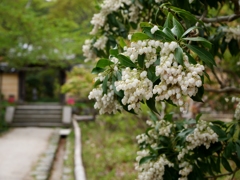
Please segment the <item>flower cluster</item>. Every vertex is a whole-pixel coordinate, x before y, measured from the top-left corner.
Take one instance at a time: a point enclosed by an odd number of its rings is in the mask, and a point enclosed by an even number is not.
[[[101,9],[99,13],[94,15],[91,21],[91,24],[94,26],[90,34],[97,34],[98,30],[103,27],[106,26],[107,16],[113,12],[115,12],[119,10],[121,8],[125,6],[131,7],[129,9],[128,16],[129,16],[128,18],[130,22],[137,22],[138,18],[139,18],[138,14],[140,9],[142,9],[142,7],[140,3],[136,0],[134,4],[131,0],[118,0],[114,1],[110,0],[104,0],[102,4],[101,5]]]
[[[139,173],[138,176],[138,180],[163,180],[163,176],[165,171],[165,166],[173,167],[175,165],[169,161],[166,157],[165,155],[160,155],[157,160],[152,162],[141,164],[143,165],[136,165],[135,168]],[[136,159],[139,163],[140,159],[141,159],[149,154],[148,151],[145,150],[137,152],[138,156]]]
[[[103,36],[99,38],[93,45],[96,49],[100,50],[104,50],[106,46],[106,44],[108,40],[109,39],[105,36]]]
[[[138,55],[142,55],[145,54],[144,65],[145,63],[146,68],[149,68],[157,59],[156,49],[159,47],[161,47],[163,43],[159,41],[151,40],[146,40],[140,41],[139,39],[139,41],[131,43],[130,47],[124,47],[125,52],[123,54],[130,57],[130,58],[132,62],[136,62],[138,58]]]
[[[219,142],[218,141],[218,135],[208,126],[212,125],[211,123],[201,120],[200,119],[195,129],[194,130],[193,134],[189,134],[186,138],[186,140],[188,143],[187,148],[188,150],[192,150],[198,146],[204,145],[206,148],[207,149],[209,148],[211,143]]]
[[[185,161],[179,164],[179,168],[182,168],[179,172],[180,175],[182,175],[182,177],[178,179],[181,180],[187,180],[188,179],[187,176],[188,176],[191,171],[192,173],[192,168],[193,168],[191,164]]]
[[[136,69],[133,69],[127,68],[122,71],[122,79],[121,81],[117,81],[115,82],[116,90],[118,91],[123,90],[124,92],[124,96],[122,100],[123,105],[127,105],[128,103],[128,110],[132,109],[138,111],[140,108],[140,104],[141,102],[144,98],[148,100],[152,97],[152,89],[153,83],[147,77],[147,72],[145,71],[140,72]]]
[[[179,65],[174,54],[175,49],[180,46],[175,42],[170,42],[172,43],[165,42],[160,52],[161,57],[160,60],[160,65],[156,66],[156,75],[160,77],[161,81],[159,85],[154,86],[153,93],[157,95],[156,98],[157,101],[166,100],[170,99],[173,103],[179,106],[181,111],[185,110],[184,109],[184,96],[191,96],[189,97],[195,96],[198,91],[198,88],[202,86],[202,82],[201,77],[203,75],[204,67],[203,65],[197,64],[194,65],[189,63],[187,54],[183,54],[183,60],[184,66]]]
[[[86,41],[85,39],[85,43],[82,47],[83,54],[86,58],[85,57],[85,62],[86,62],[88,61],[96,58],[96,54],[94,52],[92,48],[92,40],[87,39]]]
[[[99,109],[99,113],[102,114],[110,114],[114,113],[115,114],[118,110],[122,111],[122,107],[119,103],[114,97],[114,93],[113,86],[109,84],[111,83],[109,81],[108,84],[109,89],[108,89],[106,94],[103,93],[102,85],[101,84],[98,88],[94,88],[90,93],[88,97],[90,99],[95,99],[96,101],[94,105],[95,110],[96,109]]]
[[[223,32],[226,32],[226,37],[225,41],[228,43],[232,40],[230,39],[234,39],[238,41],[239,43],[240,41],[240,26],[238,25],[239,26],[232,28],[234,27],[231,27],[223,29]]]

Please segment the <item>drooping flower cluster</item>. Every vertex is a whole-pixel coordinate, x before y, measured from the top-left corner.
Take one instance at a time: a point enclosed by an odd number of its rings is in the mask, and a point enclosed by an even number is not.
[[[82,47],[83,54],[85,57],[85,62],[90,61],[88,60],[92,60],[96,58],[96,54],[94,52],[92,48],[92,40],[87,39],[86,41],[85,39],[85,43]]]
[[[90,34],[96,34],[100,28],[106,26],[107,16],[113,12],[115,12],[119,10],[121,8],[125,6],[131,7],[129,9],[128,15],[128,18],[130,22],[137,22],[137,21],[139,17],[138,15],[139,11],[142,7],[138,1],[136,0],[133,4],[133,1],[131,0],[114,0],[116,1],[108,0],[104,0],[102,4],[101,5],[101,10],[98,14],[94,14],[94,15],[91,21],[91,24],[94,26]]]
[[[175,42],[170,42],[172,43],[165,42],[161,50],[160,54],[161,56],[160,61],[160,65],[156,66],[156,75],[160,77],[161,81],[159,85],[154,86],[153,93],[157,95],[156,98],[157,101],[166,100],[170,99],[173,103],[179,106],[181,111],[185,110],[184,109],[184,96],[188,96],[190,97],[195,96],[198,91],[198,88],[202,86],[202,82],[201,77],[203,74],[204,66],[199,64],[194,65],[189,63],[187,55],[183,54],[183,62],[184,66],[178,64],[177,60],[174,54],[175,49],[180,46]]]
[[[172,167],[175,165],[169,161],[164,154],[160,156],[159,156],[157,160],[153,162],[145,163],[139,166],[140,165],[136,165],[135,168],[139,173],[138,176],[138,180],[163,180],[163,176],[165,171],[165,166]],[[137,153],[138,155],[139,156],[135,159],[139,162],[142,157],[146,157],[148,154],[149,156],[148,151],[144,150]]]
[[[192,150],[197,147],[203,145],[208,149],[209,148],[211,143],[219,142],[218,141],[218,135],[208,126],[212,125],[211,123],[201,120],[200,119],[195,129],[194,130],[193,134],[189,134],[186,138],[186,140],[188,143],[187,148],[188,150]]]
[[[232,40],[230,39],[234,39],[238,41],[239,43],[240,41],[240,27],[239,25],[235,27],[231,27],[223,29],[223,32],[226,32],[226,37],[225,41],[228,43]]]
[[[123,54],[130,57],[131,61],[135,63],[137,61],[138,57],[138,55],[142,55],[145,54],[144,63],[147,69],[148,68],[157,60],[156,48],[161,47],[163,43],[159,41],[151,40],[146,40],[142,41],[138,40],[140,41],[130,43],[132,44],[128,48],[126,47],[124,48],[125,52]]]
[[[99,109],[99,113],[102,114],[114,114],[118,111],[122,111],[123,109],[123,108],[120,104],[115,97],[114,92],[113,85],[110,83],[113,83],[109,80],[106,87],[107,88],[107,92],[105,94],[103,91],[103,84],[98,85],[98,87],[93,89],[89,94],[88,98],[91,99],[95,99],[96,103],[95,101],[94,107],[95,109]],[[113,65],[114,72],[118,70],[118,65],[119,63],[117,58],[113,57],[111,58],[111,62],[115,63]],[[95,82],[99,80],[101,82],[103,82],[106,77],[106,73],[105,75],[103,71],[103,73],[99,73],[97,77],[95,78]]]
[[[144,157],[148,157],[152,155],[151,153],[160,148],[168,148],[162,145],[160,140],[163,136],[170,138],[169,140],[177,144],[176,138],[174,138],[178,136],[175,124],[165,120],[151,121],[147,120],[147,124],[152,128],[147,131],[149,132],[136,136],[137,140],[140,147],[141,147],[141,151],[138,151],[136,159],[138,163],[136,166],[136,171],[137,169],[139,173],[138,180],[146,179],[161,179],[164,174],[165,167],[162,167],[167,165],[172,168],[173,163],[169,161],[167,156],[163,153],[159,154],[159,158],[143,163],[138,164]],[[218,142],[218,136],[210,127],[212,123],[201,120],[199,120],[194,129],[193,132],[186,136],[186,140],[184,145],[181,144],[179,149],[174,149],[175,152],[178,152],[177,157],[179,162],[178,167],[179,168],[178,173],[180,176],[179,180],[187,180],[188,175],[192,172],[193,168],[192,164],[186,159],[185,160],[185,155],[188,154],[191,156],[193,152],[192,150],[197,147],[203,145],[208,149],[212,143]],[[162,162],[163,166],[160,167],[158,171],[155,170],[155,166],[162,157]],[[158,178],[152,175],[153,172],[159,174]],[[149,150],[149,148],[150,147],[153,149]]]
[[[106,46],[106,44],[108,40],[109,39],[105,36],[103,36],[98,39],[97,40],[93,45],[93,46],[99,50],[104,50]]]
[[[153,83],[147,77],[147,72],[145,71],[140,72],[136,69],[133,69],[127,68],[122,71],[122,79],[121,81],[117,81],[115,82],[116,90],[118,91],[123,90],[124,92],[124,96],[122,100],[123,105],[128,105],[128,110],[134,109],[133,110],[137,111],[140,109],[140,105],[141,101],[145,99],[147,100],[151,98],[152,96],[152,89]]]
[[[113,86],[109,84],[111,83],[109,81],[108,84],[109,89],[108,89],[106,94],[103,93],[102,84],[101,86],[100,84],[98,88],[94,88],[90,93],[88,97],[90,99],[95,99],[96,101],[94,105],[95,110],[96,109],[99,109],[99,113],[102,114],[110,114],[114,113],[115,114],[119,109],[120,111],[122,110],[122,106],[119,103],[114,97],[114,93]]]

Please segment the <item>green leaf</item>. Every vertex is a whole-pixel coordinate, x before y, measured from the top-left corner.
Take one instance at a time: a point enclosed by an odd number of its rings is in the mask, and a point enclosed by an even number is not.
[[[183,66],[184,65],[183,62],[183,51],[181,47],[177,47],[175,50],[174,55],[177,62]]]
[[[182,25],[178,22],[176,18],[173,17],[173,26],[174,26],[171,30],[172,33],[176,36],[177,36],[178,39],[180,39],[184,32],[184,29]]]
[[[240,145],[237,143],[235,143],[236,147],[236,150],[238,158],[240,159]]]
[[[205,62],[208,67],[212,68],[212,65],[216,65],[215,60],[214,62],[214,57],[209,52],[202,48],[196,46],[190,45],[186,45],[189,49],[196,53],[203,62]]]
[[[144,68],[144,64],[145,54],[141,54],[143,55],[138,55],[138,63],[141,68]]]
[[[112,78],[112,84],[114,92],[116,95],[122,98],[124,96],[124,92],[122,90],[118,91],[116,89],[115,83],[117,79],[114,75]]]
[[[164,101],[176,107],[178,106],[172,102],[174,101],[170,100],[172,99],[168,99]]]
[[[196,60],[187,52],[185,52],[188,57],[188,60],[190,64],[197,64]]]
[[[167,16],[167,18],[165,22],[163,27],[165,28],[169,27],[167,28],[172,28],[173,27],[172,22],[172,17],[173,17],[172,13],[169,12]]]
[[[199,28],[200,27],[194,26],[192,27],[191,27],[184,32],[181,37],[183,37],[190,33],[192,31]]]
[[[203,102],[202,99],[204,92],[204,87],[202,86],[198,88],[198,91],[196,95],[191,97],[191,99],[192,99],[197,102]]]
[[[114,63],[107,59],[100,59],[97,63],[96,67],[101,68],[106,68],[104,67],[109,66],[113,64],[114,64]]]
[[[117,56],[121,64],[126,67],[136,68],[137,67],[136,64],[135,64],[127,57],[121,54],[120,54]]]
[[[233,142],[232,141],[228,142],[228,143],[224,150],[224,155],[226,158],[230,158],[230,157],[233,151],[234,152],[235,151],[235,147]]]
[[[183,40],[192,41],[200,42],[203,46],[209,48],[209,50],[212,46],[212,45],[207,39],[200,37],[186,37],[188,38],[183,38]]]
[[[197,123],[202,115],[202,113],[199,113],[196,117],[196,118]]]
[[[155,67],[153,66],[149,66],[151,67],[147,69],[147,75],[148,79],[152,81],[153,83],[157,81],[159,78],[160,77],[156,76],[155,71]]]
[[[162,32],[167,36],[170,41],[175,41],[176,40],[173,33],[171,31],[167,26],[166,28],[164,28]]]
[[[98,79],[94,84],[94,88],[95,88],[99,85],[103,83]]]
[[[172,122],[173,114],[175,113],[172,112],[167,114],[166,114],[163,119],[170,122],[171,120]]]
[[[146,163],[154,159],[156,157],[154,156],[148,156],[141,158],[139,162],[139,165]]]
[[[228,161],[225,157],[223,157],[221,158],[222,162],[222,163],[224,167],[227,171],[232,172],[231,166],[230,165]]]
[[[148,100],[146,100],[146,103],[150,110],[151,110],[158,114],[158,112],[155,105],[155,98],[153,97]]]
[[[127,47],[127,45],[124,40],[125,39],[121,37],[117,38],[120,39],[118,41],[121,48],[124,48],[126,45]]]
[[[149,39],[149,36],[147,34],[143,33],[134,33],[131,38],[131,42],[132,41],[144,40]]]
[[[141,28],[146,27],[151,27],[152,29],[153,25],[148,22],[141,22],[140,25]]]
[[[107,89],[108,89],[107,85],[108,79],[108,77],[109,79],[108,74],[103,81],[102,85],[103,93],[103,94],[107,94]]]
[[[218,139],[221,141],[223,141],[227,139],[227,135],[225,131],[223,131],[220,127],[216,125],[212,125],[211,127],[214,132],[218,135]]]
[[[105,71],[105,69],[97,67],[96,67],[92,69],[91,73],[94,74],[98,74],[104,71]]]
[[[112,49],[110,49],[110,55],[115,56],[113,57],[117,57],[117,56],[119,53],[118,49],[116,48]],[[111,61],[110,60],[110,62],[111,62]]]
[[[233,135],[234,135],[236,130],[237,124],[233,124],[230,129],[229,132],[230,136],[233,137]]]

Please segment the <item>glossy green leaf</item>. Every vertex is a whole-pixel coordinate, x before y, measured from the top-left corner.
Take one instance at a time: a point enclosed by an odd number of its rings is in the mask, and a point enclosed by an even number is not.
[[[166,28],[172,28],[173,26],[172,20],[173,16],[172,13],[169,12],[167,16],[167,18],[165,22],[163,27]]]
[[[172,112],[167,114],[166,114],[163,119],[167,121],[172,121],[173,115],[175,113]]]
[[[105,71],[105,69],[97,67],[96,67],[92,69],[91,73],[94,74],[98,74],[104,71]]]
[[[131,42],[132,41],[144,40],[149,39],[149,36],[147,34],[143,33],[134,33],[131,38]]]
[[[240,160],[240,145],[237,143],[235,143],[237,155]]]
[[[98,85],[102,84],[102,82],[98,79],[94,84],[94,88],[98,87]]]
[[[96,67],[100,68],[104,68],[113,64],[114,64],[114,63],[107,59],[100,59],[97,63]]]
[[[140,25],[141,28],[146,27],[153,27],[153,25],[148,22],[141,22]]]
[[[231,141],[229,142],[228,143],[225,148],[224,151],[224,155],[227,159],[228,158],[231,156],[232,152],[236,151],[235,150],[235,146],[233,142]]]
[[[179,23],[175,17],[173,17],[173,29],[172,27],[171,32],[176,36],[177,36],[178,39],[180,39],[184,32],[184,30],[183,26]]]
[[[138,60],[137,58],[139,66],[142,68],[144,68],[144,64],[145,54],[141,54],[143,55],[138,55]]]
[[[124,92],[122,90],[118,91],[116,89],[115,83],[117,80],[117,79],[114,75],[112,78],[112,84],[114,92],[116,95],[122,98],[124,96]]]
[[[228,161],[225,157],[222,157],[221,160],[222,160],[222,164],[227,171],[232,172],[231,166],[230,165]]]
[[[139,162],[139,165],[146,163],[154,159],[156,157],[152,156],[148,156],[141,158]]]
[[[183,38],[183,40],[192,41],[200,42],[203,46],[209,48],[209,50],[212,46],[212,45],[207,39],[200,37],[186,37],[188,38]]]
[[[115,57],[118,57],[116,56],[120,53],[119,52],[117,48],[113,48],[115,49],[110,49],[109,53],[111,53],[109,54]]]
[[[102,85],[103,93],[103,94],[107,94],[107,89],[108,89],[107,85],[108,79],[108,77],[109,79],[108,74],[103,81]]]
[[[184,37],[185,36],[194,30],[200,28],[196,26],[192,26],[194,27],[191,27],[184,32],[181,37]]]
[[[127,57],[121,54],[120,55],[119,53],[118,58],[121,64],[122,65],[126,67],[136,68],[137,67],[136,64],[135,64]]]
[[[176,40],[173,33],[172,34],[171,30],[167,27],[162,30],[162,31],[167,37],[170,41],[175,41]]]
[[[223,131],[220,127],[216,125],[212,125],[211,127],[216,134],[218,135],[218,139],[221,141],[223,141],[227,139],[227,135],[225,131]]]
[[[204,49],[193,45],[186,45],[189,49],[196,53],[202,61],[206,63],[206,65],[209,65],[207,66],[212,67],[212,65],[216,65],[215,60],[214,62],[214,58],[211,53],[210,53]]]
[[[198,91],[196,95],[191,97],[191,99],[192,99],[197,102],[203,102],[202,99],[204,92],[204,87],[202,86],[198,88]]]
[[[125,41],[122,37],[119,37],[118,41],[121,48],[123,48],[128,45],[126,43]]]
[[[177,62],[183,66],[184,66],[183,61],[183,51],[181,47],[177,47],[175,50],[174,55]]]
[[[146,100],[146,103],[150,110],[151,110],[156,113],[158,113],[158,112],[155,105],[155,98],[153,97],[148,100]]]
[[[197,61],[187,52],[185,52],[188,57],[188,60],[190,64],[197,64]]]

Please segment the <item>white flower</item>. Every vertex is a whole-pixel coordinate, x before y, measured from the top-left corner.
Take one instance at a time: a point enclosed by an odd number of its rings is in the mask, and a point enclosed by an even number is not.
[[[157,30],[159,30],[158,26],[155,25],[152,29],[151,27],[151,30],[150,30],[153,35]]]

